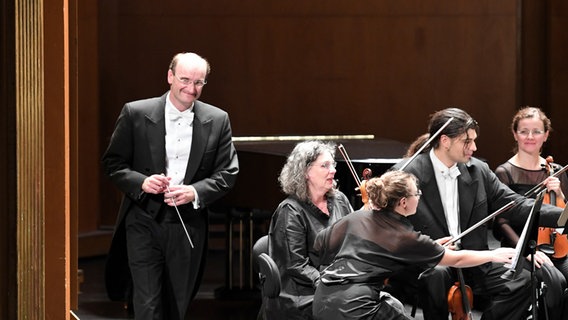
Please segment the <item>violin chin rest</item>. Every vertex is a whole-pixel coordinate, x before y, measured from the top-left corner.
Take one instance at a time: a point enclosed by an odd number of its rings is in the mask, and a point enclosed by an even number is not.
[[[554,248],[552,245],[548,244],[542,244],[538,246],[537,249],[542,252],[549,256],[553,255],[555,252]]]

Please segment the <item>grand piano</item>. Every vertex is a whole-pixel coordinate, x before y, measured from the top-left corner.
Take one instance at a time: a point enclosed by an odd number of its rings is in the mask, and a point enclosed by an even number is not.
[[[234,137],[234,143],[238,153],[240,170],[235,187],[219,202],[221,217],[225,222],[225,227],[220,234],[224,235],[226,254],[226,285],[215,293],[219,297],[246,297],[246,292],[254,292],[256,279],[253,274],[252,247],[257,238],[268,233],[268,225],[273,211],[286,196],[281,191],[277,179],[288,155],[299,141],[316,139],[334,142],[338,145],[342,145],[350,160],[352,167],[360,179],[364,168],[372,169],[372,176],[380,175],[401,160],[409,145],[397,141],[366,135],[345,135],[343,136],[304,136]],[[354,208],[361,208],[362,202],[357,190],[357,183],[347,163],[339,151],[336,151],[337,172],[335,176],[340,190],[348,196]]]
[[[277,179],[288,155],[298,142],[315,138],[330,141],[343,146],[360,178],[364,168],[372,169],[373,177],[382,174],[394,164],[400,161],[405,153],[408,145],[394,140],[386,139],[377,139],[370,135],[362,135],[362,140],[356,136],[306,136],[290,138],[286,137],[270,140],[250,139],[235,137],[234,143],[238,153],[240,170],[235,187],[224,199],[223,203],[231,207],[273,211],[286,196],[280,191]],[[336,154],[337,172],[335,176],[338,183],[338,188],[349,197],[354,207],[358,207],[360,203],[356,190],[357,184],[344,159],[338,150]]]

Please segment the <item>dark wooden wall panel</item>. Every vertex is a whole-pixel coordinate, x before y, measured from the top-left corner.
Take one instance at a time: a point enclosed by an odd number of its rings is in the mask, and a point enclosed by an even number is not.
[[[201,98],[230,112],[234,135],[367,134],[408,142],[425,131],[429,114],[448,106],[462,107],[473,115],[481,125],[477,156],[487,159],[492,168],[510,157],[513,143],[509,128],[511,117],[520,105],[540,104],[552,117],[566,115],[559,105],[563,100],[566,72],[557,72],[565,63],[565,5],[560,1],[552,1],[547,6],[536,0],[476,1],[367,1],[347,2],[338,0],[299,2],[265,1],[258,0],[197,2],[170,0],[158,2],[126,0],[99,2],[99,29],[98,40],[100,153],[104,151],[121,107],[126,101],[160,95],[168,89],[166,78],[167,66],[173,54],[182,51],[194,51],[208,58],[212,65],[212,74]],[[113,225],[120,195],[104,176],[101,180],[101,225]],[[559,140],[553,138],[549,147],[558,160],[568,158],[560,149]],[[548,43],[550,54],[541,46]],[[549,79],[550,84],[542,84],[543,79]]]
[[[79,179],[78,201],[83,213],[79,222],[79,233],[92,231],[92,226],[100,224],[100,205],[99,201],[92,201],[99,198],[100,173],[98,169],[100,165],[100,144],[99,119],[100,109],[99,90],[98,45],[97,41],[98,25],[97,4],[88,1],[78,2],[77,13],[78,26],[77,35],[77,46],[72,48],[77,49],[77,67],[79,76],[77,80],[77,102],[76,120],[79,126],[77,147]]]
[[[0,160],[0,218],[1,222],[0,228],[0,319],[15,319],[17,315],[17,293],[18,285],[17,270],[18,266],[17,251],[17,187],[17,163],[16,148],[17,144],[16,121],[16,93],[15,32],[16,27],[15,16],[15,5],[12,1],[0,0],[0,22],[3,27],[0,30],[0,103],[3,107],[3,112],[0,113],[0,149],[3,150]]]
[[[554,130],[550,138],[548,151],[554,156],[555,160],[564,165],[568,165],[568,145],[567,141],[568,135],[568,110],[567,106],[568,98],[568,65],[567,61],[568,53],[568,18],[568,2],[560,0],[549,1],[548,14],[548,59],[547,68],[548,102],[549,112]]]
[[[112,124],[122,104],[129,100],[161,94],[167,90],[166,67],[173,53],[186,50],[195,51],[209,58],[213,67],[210,82],[205,89],[203,99],[230,111],[235,135],[342,133],[371,133],[378,136],[408,141],[424,131],[428,115],[437,109],[448,106],[462,106],[479,119],[484,130],[480,145],[498,131],[497,121],[508,120],[515,107],[516,39],[516,1],[491,2],[445,1],[430,6],[418,1],[401,4],[391,1],[352,3],[333,1],[299,4],[259,1],[240,3],[216,1],[199,4],[179,1],[161,1],[159,5],[146,1],[122,1],[106,12],[101,12],[116,28],[100,35],[114,48],[102,44],[101,55],[116,55],[108,65],[101,65],[109,77],[118,80],[101,81],[101,93],[112,92],[115,99],[104,106],[107,116],[102,120]],[[505,155],[487,151],[487,158],[497,161]]]

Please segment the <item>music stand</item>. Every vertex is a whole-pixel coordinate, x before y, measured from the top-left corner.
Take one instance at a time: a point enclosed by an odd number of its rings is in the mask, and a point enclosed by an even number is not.
[[[543,201],[545,189],[537,194],[535,201],[532,207],[516,247],[516,256],[514,257],[509,270],[500,277],[506,280],[513,280],[520,273],[523,266],[522,259],[529,254],[531,255],[531,287],[532,319],[537,319],[537,288],[538,290],[535,266],[534,257],[538,235],[538,223],[540,215],[540,211]]]
[[[568,220],[568,206],[565,206],[565,207],[559,218],[557,222],[559,228],[560,227],[565,227],[566,224]]]
[[[540,192],[537,196],[528,217],[518,242],[515,249],[517,253],[512,262],[510,268],[502,277],[509,280],[514,279],[522,267],[522,263],[517,263],[529,253],[531,240],[536,243],[538,235],[538,221],[540,214],[540,209],[543,202],[544,192]]]

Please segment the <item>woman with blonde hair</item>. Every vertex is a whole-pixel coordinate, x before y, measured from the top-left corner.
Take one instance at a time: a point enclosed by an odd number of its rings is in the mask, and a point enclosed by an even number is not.
[[[410,319],[405,313],[403,305],[388,293],[383,291],[385,279],[407,267],[415,265],[431,268],[437,265],[460,267],[470,267],[489,262],[507,263],[516,254],[513,248],[502,248],[491,251],[476,251],[468,250],[454,251],[441,245],[427,236],[415,231],[406,217],[415,214],[421,195],[415,175],[401,171],[390,171],[378,178],[372,178],[367,183],[367,191],[373,210],[359,210],[343,218],[318,234],[313,248],[319,253],[323,265],[330,264],[322,272],[314,297],[313,310],[315,319],[337,320],[350,319]],[[439,239],[439,243],[446,243],[450,238]]]
[[[510,187],[514,191],[523,195],[540,183],[548,190],[549,195],[553,194],[557,204],[565,203],[565,196],[568,192],[568,175],[564,173],[557,177],[550,176],[561,166],[542,156],[543,144],[549,139],[552,128],[551,121],[540,108],[527,106],[520,109],[513,117],[511,125],[511,131],[515,142],[514,155],[504,163],[496,168],[495,173],[499,180]],[[543,245],[537,247],[536,255],[546,260],[550,260],[554,267],[545,264],[543,269],[537,272],[537,277],[547,285],[546,300],[548,307],[549,319],[563,319],[568,307],[568,297],[565,292],[568,273],[568,260],[565,253],[554,252],[554,246]],[[515,223],[503,217],[497,217],[493,229],[495,237],[500,240],[502,245],[514,247],[517,243],[524,226],[523,224]],[[566,235],[552,228],[541,228],[544,237],[554,239],[560,243],[565,243],[560,247],[565,247],[568,242]],[[533,198],[537,194],[527,195]],[[549,253],[550,259],[544,254]]]

